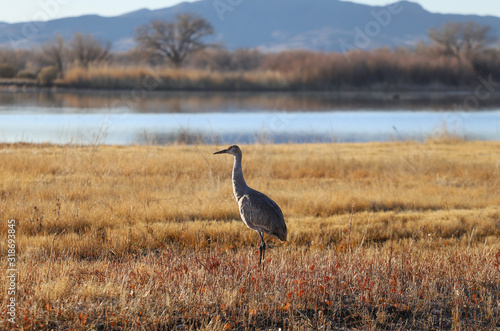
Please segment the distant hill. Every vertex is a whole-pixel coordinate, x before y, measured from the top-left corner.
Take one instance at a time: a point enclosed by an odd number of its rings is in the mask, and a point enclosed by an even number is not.
[[[52,20],[45,22],[18,23],[14,24],[0,23],[0,45],[4,47],[29,48],[53,38],[58,32],[68,39],[76,32],[89,33],[104,41],[111,41],[114,50],[125,50],[134,46],[134,28],[153,19],[173,19],[178,13],[191,12],[200,15],[212,23],[217,34],[210,40],[223,43],[228,49],[247,48],[257,48],[270,51],[289,49],[305,49],[327,51],[343,51],[353,48],[368,49],[385,46],[413,45],[417,40],[427,40],[427,29],[438,27],[449,21],[471,21],[491,26],[495,34],[500,33],[500,18],[491,16],[442,14],[430,13],[414,2],[402,1],[386,7],[371,6],[336,0],[242,0],[238,1],[218,0],[202,0],[195,2],[187,2],[159,10],[150,10],[144,9],[114,17],[104,17],[92,15]]]

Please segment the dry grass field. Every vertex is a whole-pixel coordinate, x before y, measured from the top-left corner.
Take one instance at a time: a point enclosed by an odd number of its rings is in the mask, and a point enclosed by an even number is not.
[[[232,330],[344,330],[351,329],[374,330],[492,330],[500,328],[500,143],[429,139],[426,143],[406,142],[351,144],[259,145],[243,146],[243,169],[248,185],[269,195],[281,206],[288,226],[288,242],[266,237],[268,244],[264,271],[258,267],[259,236],[240,221],[230,182],[233,157],[211,154],[225,146],[187,145],[114,147],[102,146],[0,145],[0,217],[2,265],[8,266],[8,220],[15,219],[16,266],[18,270],[15,325],[7,320],[8,280],[0,281],[1,329],[46,330]]]

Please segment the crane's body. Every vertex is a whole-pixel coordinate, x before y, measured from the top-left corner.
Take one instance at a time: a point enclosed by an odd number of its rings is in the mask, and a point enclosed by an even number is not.
[[[235,156],[232,175],[233,192],[238,204],[241,218],[248,228],[256,231],[260,235],[261,241],[259,265],[265,256],[266,245],[263,237],[263,233],[277,237],[282,241],[286,241],[287,235],[287,229],[282,212],[278,205],[271,199],[262,193],[255,190],[249,187],[244,180],[241,163],[242,157],[241,149],[238,146],[234,145],[226,149],[213,154],[219,154],[226,153]]]

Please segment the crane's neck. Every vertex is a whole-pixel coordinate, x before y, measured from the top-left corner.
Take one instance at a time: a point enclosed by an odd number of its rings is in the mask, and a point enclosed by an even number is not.
[[[242,160],[242,156],[241,154],[239,155],[235,155],[234,163],[233,168],[232,174],[233,190],[234,196],[238,202],[240,198],[247,193],[248,187],[246,183],[243,175],[241,162]]]

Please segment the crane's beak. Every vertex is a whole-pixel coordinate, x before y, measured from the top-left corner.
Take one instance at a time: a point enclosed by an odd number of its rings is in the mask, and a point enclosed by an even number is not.
[[[213,153],[216,154],[221,154],[226,153],[229,151],[226,149],[224,150],[223,150]]]

